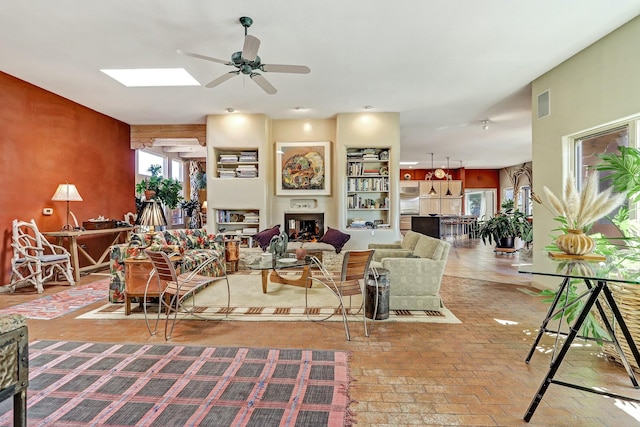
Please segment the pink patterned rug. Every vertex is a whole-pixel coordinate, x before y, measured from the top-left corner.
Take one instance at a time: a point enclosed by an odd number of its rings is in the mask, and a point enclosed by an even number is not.
[[[78,309],[108,297],[109,279],[104,279],[84,285],[74,286],[66,290],[11,307],[0,310],[0,315],[15,314],[21,314],[30,319],[47,320],[55,318],[72,312]]]

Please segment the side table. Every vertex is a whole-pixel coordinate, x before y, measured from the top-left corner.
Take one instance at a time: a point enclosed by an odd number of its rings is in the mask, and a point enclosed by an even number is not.
[[[226,262],[230,264],[230,269],[233,273],[238,271],[238,266],[240,246],[240,239],[226,239],[225,242],[225,258]]]
[[[0,402],[13,396],[13,426],[27,426],[27,403],[28,369],[29,364],[28,353],[28,334],[26,318],[19,314],[0,317]]]
[[[130,304],[132,298],[144,298],[145,290],[150,274],[153,269],[153,264],[149,258],[142,258],[133,257],[124,259],[125,277],[125,289],[124,293],[125,315],[131,314]],[[155,288],[154,284],[150,284],[149,290],[147,292],[147,297],[159,297],[166,286],[166,282],[161,282],[159,288]],[[170,259],[176,261],[180,260],[180,256],[175,256]],[[179,267],[176,272],[179,274]]]

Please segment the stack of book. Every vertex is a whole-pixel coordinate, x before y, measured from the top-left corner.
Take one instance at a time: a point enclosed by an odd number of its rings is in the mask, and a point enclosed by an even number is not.
[[[251,213],[246,213],[244,216],[244,222],[247,223],[255,223],[255,224],[259,223],[259,216],[257,213],[249,212]]]
[[[218,170],[220,179],[221,178],[235,178],[236,176],[236,171],[233,169],[229,169],[221,168],[219,169]]]
[[[364,219],[356,218],[354,218],[349,225],[350,228],[364,228],[366,227]]]
[[[235,173],[236,171],[236,176],[240,178],[255,178],[259,175],[258,174],[257,168],[253,165],[240,165],[236,168]]]
[[[255,151],[243,151],[240,153],[239,160],[241,162],[256,162],[258,161],[257,156],[257,152]]]
[[[252,235],[257,233],[258,231],[258,229],[253,227],[245,227],[242,229],[242,233],[246,235]]]
[[[234,163],[238,161],[238,156],[234,154],[220,154],[220,156],[219,161],[222,163]]]

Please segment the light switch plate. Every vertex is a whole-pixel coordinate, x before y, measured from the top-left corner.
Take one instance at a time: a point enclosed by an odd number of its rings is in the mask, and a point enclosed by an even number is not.
[[[51,208],[44,208],[43,211],[43,215],[49,216],[53,214],[53,209]]]

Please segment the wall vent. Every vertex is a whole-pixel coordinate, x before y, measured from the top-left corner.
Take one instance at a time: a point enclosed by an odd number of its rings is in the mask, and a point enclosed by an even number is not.
[[[537,100],[537,118],[540,119],[546,117],[550,115],[550,91],[549,89],[538,95]]]

